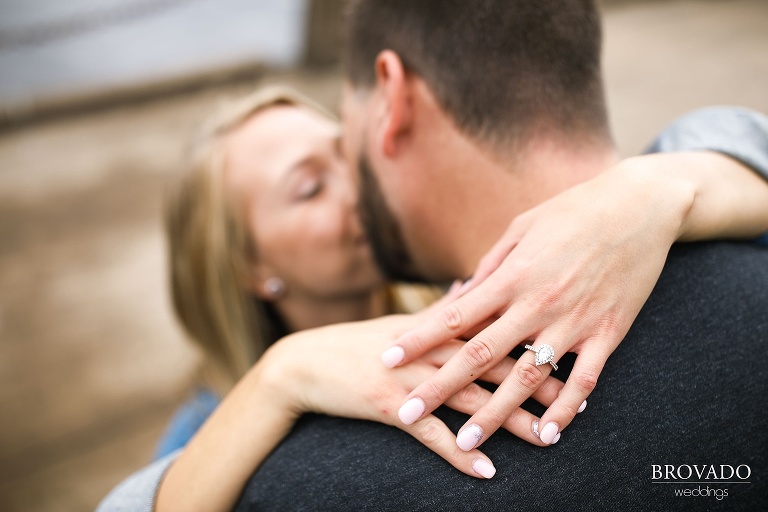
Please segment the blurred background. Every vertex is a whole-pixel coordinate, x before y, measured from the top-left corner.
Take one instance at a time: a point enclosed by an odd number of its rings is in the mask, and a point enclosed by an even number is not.
[[[190,390],[197,357],[172,316],[166,286],[165,257],[160,218],[163,185],[180,157],[182,147],[203,118],[221,99],[268,82],[290,83],[333,109],[340,95],[339,53],[342,0],[0,0],[0,511],[90,511],[113,486],[150,460],[154,445],[172,412]],[[612,122],[620,150],[625,156],[637,153],[665,123],[693,108],[714,104],[737,104],[768,112],[768,0],[603,0],[605,30],[604,63]]]

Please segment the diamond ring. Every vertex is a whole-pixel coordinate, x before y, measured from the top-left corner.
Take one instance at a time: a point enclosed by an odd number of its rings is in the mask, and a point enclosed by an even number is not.
[[[554,370],[558,370],[558,366],[553,361],[555,353],[552,346],[544,344],[536,348],[530,345],[525,345],[525,349],[535,352],[535,363],[537,366],[542,365],[547,363],[551,364]]]

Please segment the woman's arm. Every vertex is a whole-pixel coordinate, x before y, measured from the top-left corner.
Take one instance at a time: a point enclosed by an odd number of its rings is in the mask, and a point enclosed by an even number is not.
[[[768,185],[759,178],[768,181],[768,116],[752,110],[736,107],[708,107],[687,113],[670,123],[646,149],[643,156],[627,158],[612,169],[616,188],[605,187],[604,194],[630,195],[630,204],[643,205],[642,187],[632,196],[632,181],[623,180],[622,175],[625,171],[650,178],[644,186],[647,191],[659,197],[666,195],[672,200],[671,207],[659,211],[674,221],[679,211],[685,211],[679,224],[676,241],[746,238],[768,234],[768,226],[764,220],[768,212],[768,205],[765,201]],[[498,267],[511,250],[516,239],[505,236],[488,253],[477,269],[473,286],[476,286]],[[690,209],[685,195],[693,193]]]
[[[164,476],[158,491],[155,507],[155,511],[214,510],[228,510],[234,503],[242,488],[244,482],[288,432],[298,416],[286,394],[287,387],[273,386],[269,376],[269,360],[265,354],[260,363],[240,381],[216,411],[195,435]]]
[[[195,510],[217,511],[231,509],[249,477],[289,431],[299,414],[310,412],[382,422],[402,429],[466,474],[479,478],[491,478],[495,470],[489,459],[477,450],[465,451],[458,448],[449,429],[436,417],[428,416],[409,426],[403,426],[396,416],[397,406],[413,386],[433,373],[462,346],[463,342],[453,342],[428,353],[407,367],[394,372],[381,367],[379,353],[407,328],[414,326],[415,317],[392,316],[369,321],[337,325],[296,333],[275,344],[232,391],[166,472],[159,486],[155,508],[156,512]],[[446,402],[450,407],[470,415],[488,400],[490,393],[473,383]],[[563,387],[558,379],[550,379],[534,396],[541,404],[550,405]],[[533,437],[529,429],[530,417],[521,416],[508,422],[503,426],[521,437]],[[499,366],[481,377],[488,382],[501,382],[515,361],[506,358]],[[159,470],[141,480],[142,496],[155,489],[163,471]],[[120,504],[119,495],[108,498],[100,511],[117,510],[109,504]]]
[[[644,153],[713,152],[740,162],[742,166],[725,164],[718,168],[716,160],[704,165],[699,171],[722,174],[710,177],[710,181],[723,188],[714,193],[709,192],[709,199],[720,202],[711,208],[706,200],[695,202],[678,241],[720,238],[732,238],[747,237],[767,232],[760,215],[768,211],[768,206],[760,195],[765,189],[757,181],[759,176],[768,181],[768,117],[758,112],[742,108],[730,107],[710,107],[691,112],[677,119],[664,129]],[[677,170],[671,168],[668,172],[689,172],[689,178],[695,179],[696,163],[677,165]],[[674,162],[671,158],[668,163]]]
[[[596,384],[605,362],[624,337],[657,282],[670,247],[676,240],[755,237],[768,231],[768,184],[742,161],[757,165],[768,160],[768,123],[752,123],[752,117],[735,116],[748,128],[729,127],[731,147],[751,146],[752,150],[730,151],[728,156],[710,151],[658,154],[628,159],[598,177],[570,189],[514,219],[508,231],[484,259],[466,293],[422,325],[397,340],[405,362],[455,336],[477,332],[476,326],[493,321],[469,341],[464,350],[408,395],[424,399],[430,411],[454,390],[468,384],[468,375],[481,373],[482,367],[472,353],[483,352],[483,361],[494,361],[536,332],[536,343],[553,345],[557,359],[568,351],[579,354],[561,395],[542,417],[543,438],[548,444],[569,423]],[[526,360],[515,367],[493,398],[493,410],[514,411],[548,374],[550,367],[533,366],[533,355],[526,353]],[[487,437],[498,428],[499,414],[491,415],[488,406],[467,421],[481,426]],[[708,127],[697,124],[688,128],[697,134]],[[752,133],[751,138],[738,139],[743,131]],[[711,127],[723,133],[721,125]]]
[[[123,481],[99,505],[96,512],[116,512],[128,510],[135,512],[149,512],[167,510],[229,510],[240,492],[240,488],[247,478],[294,424],[289,411],[279,403],[278,395],[269,395],[270,386],[260,380],[262,365],[258,365],[238,385],[195,434],[186,449],[180,449],[160,458]],[[253,393],[251,400],[244,400],[244,393]]]

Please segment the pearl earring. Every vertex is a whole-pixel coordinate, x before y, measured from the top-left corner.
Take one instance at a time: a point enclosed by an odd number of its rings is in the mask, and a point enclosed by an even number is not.
[[[263,286],[264,295],[271,300],[274,300],[279,298],[284,294],[285,290],[285,284],[283,280],[278,277],[271,277],[266,279]]]

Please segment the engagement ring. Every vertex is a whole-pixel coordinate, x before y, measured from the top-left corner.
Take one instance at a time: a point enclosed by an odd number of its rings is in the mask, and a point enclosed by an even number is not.
[[[537,366],[542,365],[547,363],[551,364],[554,370],[558,370],[558,366],[553,361],[555,353],[553,348],[549,345],[544,344],[536,348],[530,345],[525,345],[525,349],[535,352],[535,363]]]

